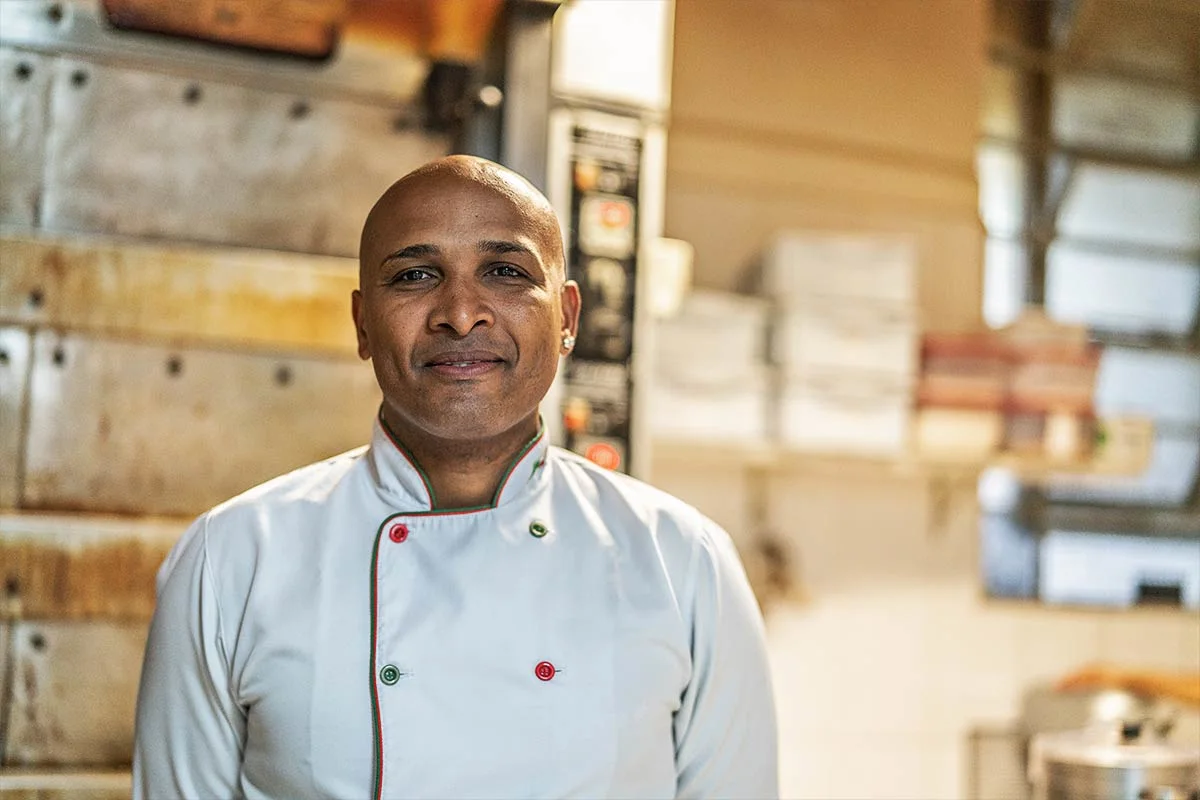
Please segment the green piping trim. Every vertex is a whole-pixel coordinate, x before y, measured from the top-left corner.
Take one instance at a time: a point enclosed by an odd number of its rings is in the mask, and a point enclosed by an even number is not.
[[[399,438],[391,429],[383,415],[381,406],[377,416],[381,425],[388,437],[418,474],[428,494],[430,509],[437,508],[436,498],[432,484],[428,476],[418,463],[415,458],[402,443]]]
[[[378,415],[379,422],[388,438],[419,475],[429,497],[430,509],[426,511],[406,513],[402,516],[444,516],[490,510],[497,507],[503,491],[516,468],[520,463],[535,447],[545,434],[544,420],[539,416],[537,433],[522,448],[510,462],[494,493],[490,505],[485,505],[448,509],[438,509],[432,484],[426,473],[388,425],[383,415],[381,406]]]
[[[540,417],[538,430],[534,437],[520,450],[510,464],[499,483],[492,498],[491,507],[494,508],[498,506],[500,498],[508,481],[518,465],[538,443],[544,434],[544,426]]]
[[[378,557],[383,531],[387,524],[398,515],[391,515],[380,524],[375,540],[371,563],[370,588],[371,605],[370,609],[371,627],[370,683],[372,695],[372,709],[375,738],[375,783],[372,795],[376,800],[381,800],[383,780],[383,739],[378,686],[376,672],[377,657],[378,597]]]

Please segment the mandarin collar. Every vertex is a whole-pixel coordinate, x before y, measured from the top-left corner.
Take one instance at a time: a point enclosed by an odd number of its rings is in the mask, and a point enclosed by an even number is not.
[[[390,432],[379,413],[374,422],[368,457],[375,480],[384,492],[395,497],[405,506],[411,505],[422,511],[480,511],[495,508],[505,504],[514,498],[544,471],[549,446],[543,423],[539,418],[539,432],[516,453],[502,477],[495,494],[489,504],[468,509],[436,509],[433,488],[426,474],[405,446]]]

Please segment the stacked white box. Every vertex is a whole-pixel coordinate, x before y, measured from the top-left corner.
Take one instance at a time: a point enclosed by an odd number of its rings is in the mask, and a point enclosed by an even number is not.
[[[913,388],[919,367],[919,333],[915,283],[918,250],[910,238],[890,235],[789,232],[776,237],[759,267],[756,283],[761,293],[774,302],[769,350],[778,378],[776,430],[783,443],[804,451],[888,457],[902,454],[909,445]]]
[[[812,232],[784,232],[775,237],[760,264],[757,279],[759,293],[785,306],[806,305],[822,298],[837,300],[855,299],[912,308],[916,301],[917,247],[911,237],[880,234],[847,234]]]
[[[653,336],[654,380],[647,398],[649,427],[654,437],[715,442],[764,441],[768,432],[770,384],[764,360],[769,304],[756,297],[696,289],[685,298],[678,315],[657,321]]]

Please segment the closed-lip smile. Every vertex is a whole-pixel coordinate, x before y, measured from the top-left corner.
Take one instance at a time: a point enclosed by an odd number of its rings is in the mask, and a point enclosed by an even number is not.
[[[505,360],[494,352],[482,350],[471,350],[469,351],[449,351],[435,355],[427,360],[423,365],[438,374],[450,377],[474,377],[487,372],[503,364]]]

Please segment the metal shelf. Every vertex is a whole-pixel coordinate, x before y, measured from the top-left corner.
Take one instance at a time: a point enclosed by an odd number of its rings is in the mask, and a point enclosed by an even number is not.
[[[989,135],[981,138],[980,143],[1017,150],[1025,155],[1044,158],[1059,156],[1081,163],[1153,172],[1183,178],[1200,178],[1200,159],[1193,157],[1184,159],[1159,157],[1121,150],[1074,145],[1056,140],[1008,137]]]
[[[1200,508],[1190,507],[1175,509],[1054,503],[1047,503],[1033,514],[1037,523],[1031,527],[1037,531],[1060,530],[1072,530],[1099,533],[1128,534],[1153,537],[1200,539]]]
[[[1200,357],[1200,345],[1192,335],[1176,336],[1157,333],[1137,333],[1096,329],[1089,329],[1089,336],[1092,341],[1105,346],[1139,349]]]

